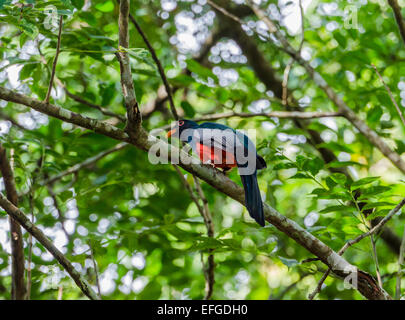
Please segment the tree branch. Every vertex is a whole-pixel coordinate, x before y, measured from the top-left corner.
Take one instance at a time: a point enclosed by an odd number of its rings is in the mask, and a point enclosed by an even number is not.
[[[393,209],[375,226],[367,232],[362,234],[353,240],[348,241],[338,252],[340,256],[351,246],[359,242],[366,237],[371,236],[383,228],[384,225],[402,208],[405,204],[405,198]],[[321,289],[323,283],[329,274],[331,270],[330,267],[324,274],[320,280],[315,290],[308,296],[311,301]]]
[[[392,7],[397,24],[402,38],[405,45],[405,23],[401,13],[401,9],[397,1],[398,0],[388,0],[389,5]]]
[[[113,112],[99,105],[90,102],[77,95],[74,94],[68,90],[66,86],[62,83],[63,82],[56,77],[55,78],[55,82],[64,89],[65,92],[67,96],[68,96],[74,100],[79,103],[87,106],[94,109],[98,110],[103,114],[107,116],[114,117],[121,121],[121,122],[125,122],[126,118],[123,116]]]
[[[390,89],[382,77],[377,68],[374,64],[371,64],[374,69],[376,72],[380,80],[383,84],[391,100],[395,107],[402,122],[405,127],[405,119],[402,112],[393,96],[393,95]]]
[[[86,296],[90,299],[95,300],[99,300],[97,295],[88,283],[78,271],[74,267],[70,262],[53,244],[44,234],[40,229],[39,229],[32,223],[30,221],[25,214],[9,201],[0,193],[0,206],[5,210],[7,214],[20,223],[23,228],[28,232],[47,249],[62,266],[68,273],[77,285]]]
[[[119,49],[116,55],[120,63],[121,85],[126,108],[127,114],[127,131],[131,134],[135,133],[139,129],[142,120],[135,94],[132,76],[129,56],[126,50],[129,48],[129,37],[128,22],[130,6],[130,0],[121,0],[119,4],[119,17],[118,21],[119,27]]]
[[[288,82],[289,76],[294,60],[295,59],[291,58],[285,69],[283,79],[282,85],[283,89],[282,98],[282,102],[285,107],[288,103],[287,99],[288,97]],[[299,4],[301,20],[301,41],[298,49],[298,53],[300,54],[304,43],[305,38],[304,36],[305,32],[304,25],[304,12],[302,4],[302,0],[299,0]]]
[[[280,100],[288,99],[290,105],[286,106],[287,110],[295,110],[292,112],[299,112],[304,113],[301,107],[297,107],[297,102],[291,97],[283,98],[283,85],[281,81],[277,79],[275,70],[272,69],[265,57],[259,50],[252,37],[247,36],[240,26],[240,24],[233,19],[228,19],[219,11],[220,24],[225,31],[228,30],[228,36],[232,38],[238,43],[253,69],[257,77],[265,84],[267,89],[273,91]],[[301,120],[299,116],[293,120],[296,126],[308,132],[310,139],[309,141],[320,154],[326,163],[329,163],[338,160],[330,150],[317,146],[324,142],[318,132],[307,128],[310,122],[305,120],[307,116],[304,114]],[[400,253],[401,238],[396,235],[390,228],[384,227],[381,233],[381,237],[393,252]],[[239,19],[245,15],[250,14],[254,11],[245,9],[246,6],[240,5],[235,8],[230,7],[226,7],[227,11],[235,14]],[[329,168],[333,172],[339,172],[344,173],[349,179],[353,179],[345,168]],[[376,225],[381,218],[376,218],[371,221],[372,225]],[[207,119],[202,117],[197,120],[211,120],[207,115]],[[245,13],[241,16],[239,12]],[[244,8],[243,10],[237,8]]]
[[[24,272],[25,272],[25,261],[24,254],[22,233],[20,225],[13,217],[9,217],[11,240],[12,270],[12,286],[11,295],[13,300],[24,300],[26,292]],[[0,143],[0,169],[3,179],[8,200],[16,206],[18,205],[18,196],[15,184],[12,166],[7,158],[6,151]]]
[[[298,119],[311,119],[327,117],[340,117],[343,115],[338,112],[312,112],[290,111],[274,111],[270,112],[251,113],[235,112],[220,113],[214,114],[206,115],[193,119],[197,122],[199,121],[216,120],[235,117],[245,118],[258,117],[262,116],[263,117],[270,118],[274,117],[275,118]]]
[[[60,51],[60,47],[61,37],[63,22],[63,15],[61,15],[59,21],[59,28],[57,46],[55,56],[53,62],[53,64],[51,76],[49,84],[47,93],[44,101],[47,103],[49,102],[50,95],[52,90],[55,74],[57,62]]]
[[[202,189],[199,181],[197,177],[193,176],[197,191],[203,203],[203,217],[205,225],[207,229],[207,233],[208,237],[213,238],[215,233],[213,221],[211,213],[209,209],[208,202]],[[206,300],[208,300],[212,297],[215,280],[215,265],[213,249],[209,249],[209,254],[207,260],[207,267],[205,268],[206,288],[206,294],[204,298]]]
[[[68,175],[77,173],[78,172],[82,169],[86,167],[90,166],[95,163],[101,159],[114,152],[121,150],[127,146],[128,144],[124,143],[120,143],[107,150],[103,151],[96,155],[87,159],[82,162],[75,165],[74,165],[66,170],[59,173],[58,174],[47,179],[41,184],[45,185],[49,185],[54,183],[55,182]]]
[[[135,136],[129,137],[124,131],[97,120],[88,118],[50,104],[45,104],[37,100],[9,90],[0,86],[0,99],[19,103],[31,107],[38,111],[55,117],[64,121],[84,127],[117,140],[128,142],[140,149],[145,151],[149,150],[158,143],[161,151],[167,153],[173,163],[178,163],[182,168],[203,180],[219,191],[229,196],[243,205],[245,202],[243,189],[219,171],[213,168],[194,163],[189,155],[173,146],[170,146],[164,141],[152,136],[141,127]],[[264,212],[266,220],[317,257],[329,267],[331,267],[333,272],[343,279],[350,274],[350,270],[356,270],[358,269],[341,257],[333,250],[300,226],[295,222],[282,215],[278,211],[264,203]],[[358,270],[358,274],[359,292],[369,299],[390,299],[389,295],[382,289],[380,289],[373,278],[365,272]]]
[[[147,38],[145,34],[139,25],[131,14],[128,15],[130,19],[141,36],[143,40],[151,54],[154,61],[158,68],[158,70],[166,90],[167,95],[169,100],[170,109],[175,120],[179,119],[174,103],[172,95],[172,91],[170,85],[168,81],[161,63],[156,53],[151,44]]]
[[[196,205],[198,210],[203,218],[205,225],[207,229],[207,233],[208,237],[214,237],[214,227],[211,214],[208,206],[208,202],[204,194],[197,177],[193,176],[197,191],[198,194],[203,203],[203,206],[201,206],[198,199],[194,193],[190,185],[180,170],[177,165],[173,165],[181,180],[184,186],[188,192],[191,198]],[[206,281],[206,293],[204,299],[209,300],[212,296],[215,279],[215,265],[213,251],[212,249],[209,249],[208,264],[207,268],[204,266],[204,262],[202,252],[201,255],[201,259],[203,264],[205,281]]]

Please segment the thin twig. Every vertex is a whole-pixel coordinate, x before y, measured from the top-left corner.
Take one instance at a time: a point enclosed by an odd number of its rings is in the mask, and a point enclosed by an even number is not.
[[[103,151],[96,155],[87,159],[82,162],[75,165],[59,173],[58,174],[47,179],[40,184],[45,185],[53,184],[55,182],[68,175],[77,173],[78,172],[82,169],[90,166],[97,162],[108,155],[112,153],[116,152],[124,148],[129,144],[123,143],[119,143],[113,147],[104,151]]]
[[[138,24],[134,18],[130,13],[129,16],[130,19],[141,36],[143,40],[151,54],[153,59],[156,64],[158,68],[159,73],[163,82],[168,96],[170,108],[172,114],[176,121],[177,120],[179,119],[174,103],[172,95],[172,91],[170,85],[168,81],[161,63],[156,53],[139,24]]]
[[[194,180],[196,187],[197,193],[202,201],[203,207],[199,202],[190,185],[178,167],[179,166],[173,165],[181,180],[184,186],[188,192],[191,198],[196,205],[198,210],[203,218],[205,225],[207,229],[207,233],[208,237],[214,237],[214,227],[211,214],[209,209],[208,202],[201,187],[197,177],[193,175]],[[206,267],[204,266],[204,275],[206,282],[206,293],[204,299],[209,300],[212,296],[215,279],[215,265],[213,251],[214,250],[210,249],[208,259],[208,266]],[[201,256],[202,261],[203,265],[204,265],[203,256]]]
[[[28,193],[29,197],[29,204],[31,220],[31,224],[35,222],[34,217],[34,200],[36,180],[40,176],[44,161],[44,148],[41,155],[37,162],[37,166],[32,175],[30,186]],[[28,249],[27,285],[27,291],[26,300],[31,300],[32,276],[32,256],[33,240],[32,234],[29,234]]]
[[[289,62],[286,67],[284,72],[282,86],[282,104],[287,107],[288,101],[287,103],[288,95],[288,82],[290,71],[295,60],[291,57]],[[302,0],[299,0],[299,6],[301,18],[301,41],[298,50],[297,50],[300,55],[301,53],[305,38],[304,35],[305,31],[304,26],[304,12],[302,4]]]
[[[56,77],[55,76],[55,81],[59,86],[63,88],[67,96],[68,96],[77,102],[78,102],[91,108],[98,110],[103,114],[107,116],[114,117],[120,120],[121,122],[125,122],[126,120],[125,116],[115,113],[101,106],[88,101],[79,96],[74,94],[70,91],[68,90],[66,86],[61,80]]]
[[[178,174],[184,186],[188,192],[191,198],[196,205],[198,210],[203,217],[204,217],[204,212],[203,208],[200,204],[197,197],[195,195],[190,185],[185,178],[183,174],[177,165],[173,165],[173,166]]]
[[[76,95],[67,89],[66,85],[55,75],[54,78],[55,83],[62,88],[65,92],[67,96],[68,96],[77,102],[78,102],[91,108],[98,110],[105,115],[108,116],[114,117],[121,121],[121,122],[125,122],[127,119],[123,116],[115,113],[101,106],[88,101],[77,95]],[[38,43],[37,49],[38,49],[41,62],[47,67],[49,72],[51,72],[48,65],[47,65],[45,57],[42,52],[40,48],[40,45]]]
[[[213,238],[215,230],[214,231],[214,226],[211,213],[209,209],[208,202],[202,189],[199,181],[197,177],[193,175],[194,180],[196,187],[197,192],[203,203],[203,213],[204,213],[203,217],[205,225],[207,229],[207,233],[208,237]],[[209,249],[209,254],[207,260],[207,266],[204,273],[206,280],[206,294],[204,299],[208,300],[212,297],[215,280],[215,265],[213,249]]]
[[[53,186],[51,184],[47,184],[47,188],[48,192],[51,197],[53,201],[53,204],[55,208],[58,215],[58,219],[61,224],[61,228],[65,235],[68,242],[70,242],[70,236],[65,227],[65,220],[66,220],[62,211],[59,205],[56,195],[52,189]]]
[[[405,119],[402,113],[402,112],[393,96],[393,95],[390,89],[379,72],[377,68],[374,64],[371,64],[374,69],[376,72],[379,78],[383,84],[390,97],[390,98],[394,105],[397,111],[404,126],[405,126]]]
[[[348,241],[338,252],[340,256],[351,246],[359,242],[366,237],[374,234],[380,230],[405,204],[405,198],[403,198],[400,203],[385,216],[377,225],[372,228],[367,232],[362,234],[353,240]],[[318,283],[318,284],[314,291],[309,295],[308,299],[312,300],[321,289],[323,283],[331,271],[330,267],[324,274]]]
[[[42,231],[35,226],[23,212],[4,197],[2,193],[0,193],[0,205],[5,211],[9,215],[19,222],[22,227],[28,232],[49,251],[68,273],[77,285],[86,296],[91,299],[95,300],[99,300],[98,296],[93,290],[86,280],[83,277],[74,267],[71,263],[63,254],[60,250],[56,248],[54,244],[48,239]]]
[[[96,283],[98,294],[101,300],[101,290],[99,278],[98,271],[97,263],[94,256],[94,252],[93,247],[90,240],[89,246],[90,248],[90,256],[92,260],[95,274],[96,282]]]
[[[61,15],[59,21],[59,28],[57,45],[55,57],[54,56],[52,71],[50,80],[47,93],[44,101],[45,103],[49,103],[49,100],[51,92],[53,85],[54,78],[56,69],[57,62],[60,51],[60,47],[61,37],[63,22],[63,15]]]
[[[63,298],[63,286],[59,286],[58,291],[57,300],[62,300]]]

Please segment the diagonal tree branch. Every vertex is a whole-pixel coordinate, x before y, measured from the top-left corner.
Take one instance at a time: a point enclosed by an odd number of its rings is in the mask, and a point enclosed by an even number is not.
[[[115,139],[123,141],[129,141],[129,136],[123,131],[105,122],[90,118],[52,104],[43,102],[10,90],[0,86],[0,98],[4,100],[22,104],[40,112],[59,119],[94,131],[108,136]]]
[[[216,189],[244,205],[244,192],[242,188],[216,169],[196,164],[188,154],[151,135],[140,126],[136,136],[129,137],[124,131],[100,121],[88,118],[59,107],[50,104],[46,104],[37,100],[1,87],[0,88],[0,99],[22,104],[33,108],[38,111],[49,115],[70,123],[75,124],[120,141],[128,142],[142,150],[147,151],[158,146],[161,155],[166,154],[173,163],[178,163],[182,168],[203,180]],[[278,211],[264,203],[264,212],[266,220],[317,257],[330,268],[339,277],[344,278],[351,274],[351,270],[357,270],[358,278],[359,292],[369,299],[390,299],[390,297],[383,289],[379,288],[375,281],[370,275],[363,271],[359,270],[344,259],[329,247],[295,222],[282,215]]]
[[[278,98],[282,100],[282,92],[283,87],[282,82],[277,79],[275,71],[269,64],[263,54],[259,50],[252,37],[248,36],[241,27],[240,23],[218,11],[219,15],[220,24],[229,37],[233,38],[238,43],[253,69],[257,77],[265,84],[267,89],[273,91]],[[297,116],[294,120],[296,126],[306,131],[310,137],[309,142],[320,153],[326,164],[337,160],[332,151],[318,146],[324,142],[317,131],[308,128],[310,122]],[[400,252],[401,238],[396,235],[390,228],[386,227],[381,231],[381,237],[391,250],[397,254]],[[239,4],[236,8],[228,6],[226,10],[240,18],[249,15],[254,14],[250,8]],[[293,110],[293,112],[303,112],[293,97],[288,96],[289,104],[286,106],[287,110]],[[340,172],[346,175],[348,179],[352,179],[350,173],[344,168],[329,168],[333,172]],[[381,218],[376,218],[371,221],[372,226],[378,224]],[[226,2],[222,1],[220,4],[226,6]]]
[[[9,201],[0,193],[0,206],[5,210],[7,214],[20,223],[21,226],[25,229],[49,251],[54,257],[63,267],[65,269],[81,290],[89,299],[95,300],[99,300],[99,298],[88,283],[78,271],[74,267],[70,262],[53,244],[45,235],[45,234],[32,223],[25,214]]]
[[[250,113],[236,112],[218,113],[214,114],[204,115],[193,120],[197,122],[199,121],[216,120],[223,119],[235,117],[245,118],[260,117],[272,118],[272,117],[276,118],[295,119],[313,119],[327,117],[340,117],[343,115],[338,112],[312,112],[290,111],[274,111],[270,112]]]
[[[12,262],[12,286],[11,295],[13,300],[24,300],[26,292],[24,275],[25,269],[24,265],[25,263],[22,233],[20,225],[13,217],[9,217],[11,240]],[[8,200],[16,206],[18,205],[18,197],[14,179],[13,170],[11,165],[7,157],[5,148],[0,143],[0,169],[3,179]]]
[[[345,245],[337,252],[340,256],[350,247],[359,242],[363,239],[376,233],[383,228],[383,227],[405,204],[405,198],[393,209],[375,226],[367,232],[362,234],[356,238],[345,243]],[[324,274],[320,281],[319,281],[317,286],[315,290],[308,296],[311,301],[321,289],[323,283],[329,274],[331,270],[330,267]]]

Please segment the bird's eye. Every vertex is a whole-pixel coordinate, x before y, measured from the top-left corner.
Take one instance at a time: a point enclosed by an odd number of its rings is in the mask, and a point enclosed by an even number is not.
[[[180,126],[184,125],[184,121],[180,120],[178,123],[179,127]]]

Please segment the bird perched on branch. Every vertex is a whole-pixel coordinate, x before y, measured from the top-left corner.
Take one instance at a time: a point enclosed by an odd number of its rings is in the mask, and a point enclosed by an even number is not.
[[[251,140],[244,134],[229,127],[221,124],[208,122],[200,124],[190,120],[179,120],[167,134],[168,137],[174,136],[191,146],[192,150],[196,153],[204,164],[209,164],[217,168],[221,168],[225,172],[237,166],[245,192],[245,204],[250,216],[256,220],[261,226],[265,225],[263,209],[263,205],[257,180],[257,170],[262,169],[267,167],[264,159],[257,154],[255,146]]]

